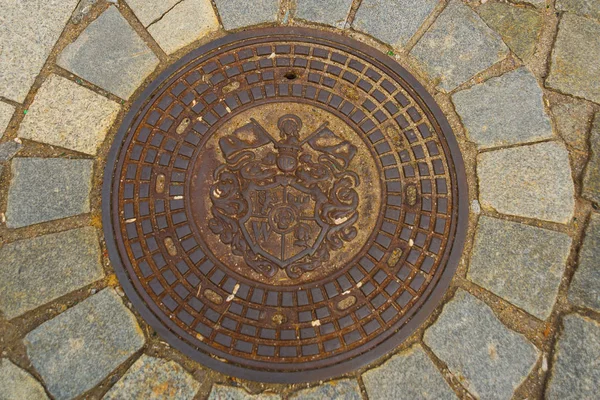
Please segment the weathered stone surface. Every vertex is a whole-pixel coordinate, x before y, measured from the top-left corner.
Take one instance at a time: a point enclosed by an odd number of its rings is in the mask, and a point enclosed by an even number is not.
[[[11,105],[0,101],[0,138],[2,138],[14,113],[15,109],[16,108]],[[0,53],[0,57],[2,56]]]
[[[95,155],[98,147],[103,141],[107,132],[114,121],[120,108],[118,104],[65,78],[52,74],[42,85],[38,91],[19,129],[18,136],[24,138],[89,154]]]
[[[295,16],[301,19],[334,26],[339,28],[343,28],[352,5],[352,0],[335,0],[324,2],[321,0],[299,0],[297,3]]]
[[[564,145],[555,141],[488,152],[478,155],[477,175],[479,179],[480,201],[483,208],[490,207],[501,213],[526,217],[562,223],[568,223],[573,216],[574,206],[574,186],[571,175],[568,153]]]
[[[100,259],[100,249],[95,229],[91,227],[83,228],[22,240],[4,245],[0,250],[0,308],[6,317],[11,319],[100,279],[104,276]]]
[[[57,61],[58,65],[94,84],[124,99],[128,99],[141,84],[145,78],[158,64],[158,59],[121,15],[116,7],[111,6],[85,29],[75,41],[67,46],[59,56]]]
[[[495,316],[491,309],[481,301],[463,290],[459,290],[453,299],[445,305],[442,313],[434,325],[425,332],[424,341],[440,359],[447,363],[451,372],[461,378],[461,382],[475,397],[487,399],[510,399],[514,391],[530,373],[539,356],[538,349],[524,337],[506,328]]]
[[[384,42],[396,47],[401,47],[405,45],[416,32],[425,20],[431,13],[439,2],[436,0],[424,0],[416,2],[409,0],[364,0],[361,4],[352,25],[355,28],[371,35]]]
[[[295,393],[289,397],[289,400],[312,400],[333,399],[356,400],[362,400],[362,396],[360,392],[360,388],[357,381],[353,379],[344,379],[325,383],[312,388],[301,390]]]
[[[586,230],[582,247],[579,254],[578,265],[569,289],[568,300],[574,305],[591,308],[600,312],[600,270],[599,266],[600,248],[600,214],[593,212],[588,226]]]
[[[0,162],[10,161],[22,148],[22,144],[19,139],[8,141],[0,144]]]
[[[277,395],[277,394],[265,393],[254,395],[247,393],[244,389],[236,387],[232,387],[218,384],[214,384],[207,400],[280,400],[281,396]]]
[[[583,182],[582,196],[591,201],[600,204],[600,113],[597,113],[593,122],[590,137],[590,148],[591,154],[586,167]]]
[[[517,56],[523,60],[527,60],[534,54],[537,40],[542,24],[542,15],[538,12],[531,9],[521,7],[517,7],[510,4],[492,1],[488,1],[480,6],[477,11],[484,21],[493,29],[498,32],[504,41],[508,46]]]
[[[382,365],[363,373],[362,378],[370,400],[383,400],[390,399],[401,400],[424,399],[451,399],[457,397],[424,351],[421,346],[417,345],[392,357]]]
[[[595,18],[600,19],[600,0],[557,0],[555,6],[557,10],[573,12],[581,15],[588,16]]]
[[[278,0],[255,0],[250,2],[246,0],[215,0],[218,12],[221,18],[222,23],[225,30],[231,30],[247,26],[268,22],[273,22],[277,20],[277,16],[279,9],[279,4]]]
[[[492,78],[480,84],[454,94],[452,99],[467,131],[469,138],[483,148],[517,144],[540,140],[552,137],[552,129],[549,117],[545,114],[541,89],[533,75],[524,67],[498,77]]]
[[[587,147],[587,130],[589,126],[593,110],[589,103],[579,100],[572,99],[552,106],[551,110],[556,129],[559,134],[567,144],[578,150],[586,151]]]
[[[32,376],[27,372],[16,366],[9,359],[0,359],[0,399],[5,400],[46,400],[48,398],[41,384]]]
[[[144,337],[133,315],[123,304],[120,298],[113,289],[105,289],[68,310],[51,320],[44,323],[28,334],[24,340],[29,358],[46,384],[48,391],[58,400],[71,399],[91,389],[144,345]]]
[[[158,21],[147,28],[149,32],[168,55],[195,41],[210,32],[218,29],[219,25],[218,21],[212,7],[210,0],[185,0],[178,4]]]
[[[563,321],[564,329],[557,343],[551,375],[546,395],[547,399],[563,400],[568,399],[588,399],[597,398],[600,387],[600,369],[597,364],[600,357],[600,325],[596,322],[578,315],[574,314],[565,317]]]
[[[479,17],[475,12],[459,0],[451,0],[447,6],[435,22],[410,52],[423,66],[425,70],[434,80],[439,81],[439,86],[446,91],[450,91],[476,74],[488,68],[505,57],[510,52],[498,34],[489,28]]]
[[[78,2],[77,0],[20,1],[10,0],[0,0],[0,42],[1,46],[0,57],[0,95],[15,101],[22,103],[55,44]]]
[[[12,162],[12,178],[9,189],[6,217],[6,223],[9,228],[16,228],[52,220],[64,218],[88,212],[90,211],[89,196],[93,165],[93,160],[46,158],[14,158]]]
[[[600,23],[587,18],[565,12],[561,19],[555,44],[552,52],[550,72],[546,81],[547,85],[562,92],[585,98],[600,104],[600,63],[597,62],[600,57]]]
[[[146,27],[157,20],[182,0],[128,0],[127,3],[133,11],[142,24]]]
[[[482,216],[479,220],[468,278],[477,284],[489,290],[540,319],[544,320],[548,318],[554,305],[571,246],[571,238],[565,234],[518,223]]]
[[[192,400],[199,389],[200,384],[196,381],[177,363],[143,355],[129,368],[125,374],[109,391],[102,400],[138,399],[153,400],[165,399]]]

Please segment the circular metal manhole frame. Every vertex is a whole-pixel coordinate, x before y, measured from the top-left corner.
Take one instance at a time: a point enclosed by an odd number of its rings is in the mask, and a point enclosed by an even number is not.
[[[296,383],[322,380],[348,373],[376,360],[392,350],[412,334],[431,314],[438,305],[448,288],[462,255],[468,224],[468,190],[463,158],[455,136],[445,116],[433,98],[415,78],[394,60],[374,48],[352,39],[332,33],[309,28],[280,27],[248,30],[228,35],[195,49],[170,66],[155,79],[149,85],[135,101],[123,121],[115,137],[107,158],[103,179],[102,197],[103,225],[108,253],[118,279],[129,299],[145,321],[161,336],[175,348],[206,366],[226,374],[249,380],[277,383]],[[285,36],[302,36],[304,40],[325,41],[350,48],[363,57],[368,57],[399,76],[407,83],[432,114],[439,127],[449,149],[456,179],[456,219],[450,253],[443,271],[436,283],[432,282],[419,302],[409,321],[384,341],[356,357],[343,359],[336,364],[311,370],[285,371],[262,370],[236,365],[200,351],[187,343],[163,324],[148,307],[133,285],[122,262],[113,225],[112,204],[113,179],[122,145],[132,123],[157,89],[175,72],[190,62],[206,53],[235,42],[261,37],[285,38]]]

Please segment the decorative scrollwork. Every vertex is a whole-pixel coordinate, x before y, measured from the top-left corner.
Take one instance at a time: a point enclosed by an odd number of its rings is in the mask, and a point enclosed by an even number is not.
[[[220,140],[219,144],[226,162],[216,169],[213,177],[215,181],[210,190],[213,217],[208,224],[212,232],[218,235],[222,243],[230,245],[233,254],[242,257],[249,267],[268,277],[274,276],[279,269],[284,269],[289,278],[298,278],[306,272],[314,270],[330,259],[330,252],[342,248],[344,243],[352,241],[358,234],[355,224],[358,219],[359,196],[355,188],[360,185],[359,177],[348,168],[356,152],[355,146],[337,136],[324,124],[300,142],[301,120],[297,115],[288,114],[281,117],[278,122],[281,139],[276,141],[257,121],[253,120]],[[267,152],[258,160],[254,151],[271,143],[276,150]],[[317,161],[313,161],[313,154],[302,149],[306,144],[318,154]]]

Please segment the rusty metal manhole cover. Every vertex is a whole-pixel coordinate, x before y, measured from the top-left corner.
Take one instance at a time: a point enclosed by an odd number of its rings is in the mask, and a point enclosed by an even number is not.
[[[228,36],[190,53],[161,75],[142,94],[123,123],[108,160],[104,191],[104,223],[111,259],[127,295],[150,325],[173,346],[208,366],[238,377],[269,382],[293,382],[317,380],[353,370],[390,350],[411,334],[433,309],[449,284],[462,250],[466,220],[466,187],[461,156],[450,126],[432,98],[414,78],[391,59],[357,41],[323,32],[296,28],[253,30]]]

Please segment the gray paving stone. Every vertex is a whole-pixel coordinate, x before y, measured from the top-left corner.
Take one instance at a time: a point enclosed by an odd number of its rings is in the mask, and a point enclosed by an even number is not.
[[[32,376],[29,373],[13,364],[9,359],[0,359],[0,399],[5,400],[47,400],[48,398],[41,384]]]
[[[265,393],[254,395],[250,394],[241,388],[222,385],[218,384],[214,384],[209,395],[208,400],[280,400],[282,397],[276,394]]]
[[[0,0],[0,42],[2,46],[0,53],[0,95],[15,101],[22,103],[30,89],[77,4],[78,0],[21,1],[9,0]]]
[[[573,12],[581,15],[588,16],[595,18],[600,19],[600,0],[557,0],[555,6],[557,10]]]
[[[15,111],[15,107],[9,104],[0,101],[0,138],[2,138]],[[1,53],[0,56],[1,58]]]
[[[552,129],[549,118],[544,111],[542,92],[535,78],[527,68],[523,67],[498,77],[492,78],[483,83],[453,94],[452,99],[467,131],[468,137],[482,148],[486,148],[523,143],[545,139],[552,137]]]
[[[600,204],[600,113],[597,113],[593,122],[589,141],[591,154],[586,167],[583,182],[582,196],[587,199],[596,203]]]
[[[456,395],[443,378],[439,371],[419,344],[392,357],[382,365],[366,372],[361,376],[370,400],[385,400],[389,399],[402,400],[425,399],[456,399]]]
[[[219,24],[211,4],[210,0],[185,0],[178,4],[158,21],[148,27],[148,31],[167,54],[170,54],[191,43],[197,40],[208,33],[219,29]]]
[[[488,1],[480,6],[477,11],[484,21],[493,29],[498,32],[504,41],[515,54],[523,60],[527,60],[534,54],[537,40],[542,24],[542,15],[538,11],[527,8],[514,6],[508,3],[504,3],[493,1]]]
[[[510,399],[514,391],[530,373],[538,358],[540,353],[525,337],[506,328],[496,317],[490,308],[484,303],[463,290],[459,290],[453,299],[444,306],[442,313],[436,322],[425,332],[424,341],[440,359],[446,362],[451,372],[460,378],[462,384],[477,398],[490,399]]]
[[[41,86],[21,124],[18,133],[19,137],[94,155],[101,144],[119,112],[120,107],[117,103],[102,96],[67,79],[56,75],[51,75]]]
[[[146,27],[157,20],[182,0],[127,0],[127,3],[141,23]]]
[[[14,158],[12,162],[12,177],[8,194],[8,202],[6,214],[6,223],[8,228],[17,228],[42,222],[64,218],[89,212],[90,208],[89,194],[91,187],[93,160],[48,158]]]
[[[122,16],[116,7],[111,6],[85,29],[77,39],[66,47],[58,57],[57,64],[78,76],[124,99],[128,99],[142,83],[147,75],[158,65],[158,59]]]
[[[442,89],[449,91],[466,81],[476,74],[486,69],[507,56],[509,50],[498,34],[489,28],[473,10],[459,0],[451,0],[447,6],[434,23],[410,52],[424,68],[427,73],[437,82]]]
[[[568,299],[572,304],[593,309],[600,312],[600,270],[599,266],[600,244],[600,214],[593,212],[588,226],[586,230],[582,247],[579,253],[578,265],[569,289]]]
[[[569,161],[568,152],[562,143],[551,142],[486,152],[478,155],[477,173],[479,180],[479,191],[480,201],[483,208],[492,208],[503,214],[515,215],[560,223],[567,223],[572,219],[574,208],[574,188]]]
[[[225,30],[231,30],[257,24],[276,21],[279,8],[279,0],[255,0],[251,1],[243,0],[215,0],[218,12],[221,18],[222,23]]]
[[[341,380],[333,381],[322,384],[315,387],[301,390],[293,394],[289,398],[289,400],[312,400],[333,399],[356,400],[362,400],[362,397],[358,383],[355,379],[343,379]]]
[[[395,47],[403,47],[416,32],[425,20],[431,13],[439,2],[438,0],[423,0],[419,1],[403,0],[363,0],[358,10],[352,25],[353,27]]]
[[[572,240],[568,235],[561,233],[513,222],[482,216],[479,220],[468,276],[470,280],[539,318],[544,320],[549,317],[554,305],[569,253]]]
[[[19,241],[4,245],[0,250],[0,308],[9,320],[102,278],[104,275],[101,263],[100,247],[95,229],[91,227],[81,228]]]
[[[600,325],[596,322],[578,315],[573,314],[565,317],[563,321],[564,329],[557,343],[551,375],[546,395],[546,399],[568,400],[591,399],[597,398],[600,390],[600,369],[597,364],[600,359]]]
[[[28,334],[24,340],[29,358],[44,381],[49,392],[58,400],[71,399],[82,394],[95,386],[144,345],[144,337],[133,315],[123,304],[121,299],[113,289],[105,289],[68,310],[51,320],[44,323]]]
[[[157,358],[142,355],[129,369],[125,374],[109,391],[102,400],[139,399],[151,400],[168,399],[189,400],[193,399],[201,385],[196,381],[178,364],[172,361],[168,361]]]
[[[584,151],[588,148],[587,139],[587,130],[590,124],[589,120],[592,115],[593,110],[590,104],[581,100],[571,99],[564,102],[552,106],[551,111],[557,132],[567,144],[578,150]]]
[[[22,148],[22,143],[17,139],[15,140],[11,140],[0,144],[0,162],[10,161]]]
[[[548,86],[565,93],[585,98],[600,104],[600,65],[597,61],[600,57],[600,23],[590,19],[569,13],[565,13],[562,17],[560,22],[557,36],[551,58],[550,72],[546,82]]]
[[[325,2],[321,0],[297,0],[295,17],[305,20],[334,26],[340,28],[344,28],[353,0],[332,0]]]

